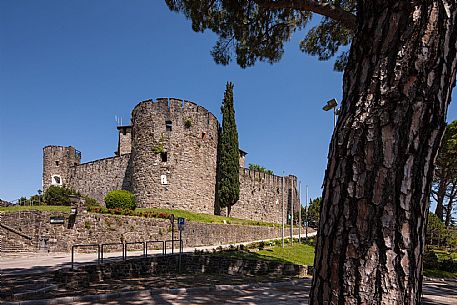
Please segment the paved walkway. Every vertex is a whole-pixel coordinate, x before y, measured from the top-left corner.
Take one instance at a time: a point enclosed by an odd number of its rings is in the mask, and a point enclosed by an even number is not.
[[[62,268],[71,266],[71,253],[19,253],[12,256],[0,256],[0,273],[5,275],[20,274],[28,274],[53,271]],[[257,241],[253,241],[234,244],[229,244],[214,246],[186,247],[184,249],[184,253],[191,253],[197,250],[201,251],[206,250],[210,251],[219,247],[228,248],[231,246],[245,245],[262,241],[261,239]],[[75,253],[74,262],[75,260],[76,264],[90,262],[95,263],[97,259],[97,253]],[[106,259],[122,259],[122,251],[117,252],[109,252],[104,255]],[[142,251],[129,251],[127,257],[137,257],[143,255]],[[148,255],[161,254],[163,250],[148,250]],[[316,236],[316,232],[308,233],[308,237]],[[171,249],[167,249],[167,253],[170,253]],[[293,237],[298,239],[298,234]],[[175,249],[176,254],[179,249]],[[179,243],[175,243],[176,247]]]
[[[218,285],[214,287],[207,287],[180,289],[155,289],[136,291],[132,291],[109,295],[87,296],[68,297],[45,300],[27,301],[6,304],[42,305],[55,304],[99,305],[106,304],[114,305],[118,304],[137,305],[183,305],[200,304],[204,305],[217,304],[274,305],[278,304],[297,305],[307,305],[310,286],[310,279],[272,283],[267,283],[244,285]],[[423,290],[423,305],[457,305],[457,281],[453,280],[425,280]]]

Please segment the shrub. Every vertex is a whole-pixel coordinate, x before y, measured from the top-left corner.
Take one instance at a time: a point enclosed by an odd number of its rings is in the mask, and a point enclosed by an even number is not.
[[[115,214],[120,214],[122,209],[135,210],[136,206],[135,198],[133,194],[125,190],[115,190],[110,192],[106,195],[104,199],[106,207],[106,208],[110,209],[114,209],[116,210]]]
[[[60,205],[69,206],[71,205],[70,196],[81,196],[80,193],[73,190],[64,186],[62,187],[53,185],[48,188],[44,194],[44,201],[45,201],[47,205]]]
[[[184,125],[186,128],[190,128],[192,125],[192,120],[189,118],[188,118],[184,121]]]
[[[93,198],[86,196],[84,196],[85,204],[86,207],[89,208],[101,207],[101,206],[97,200]]]
[[[454,272],[452,273],[457,272],[457,261],[456,261],[451,258],[448,258],[440,262],[440,267],[439,269],[443,271]]]
[[[440,265],[438,257],[435,253],[434,251],[426,251],[424,254],[424,268],[427,269],[439,269]]]

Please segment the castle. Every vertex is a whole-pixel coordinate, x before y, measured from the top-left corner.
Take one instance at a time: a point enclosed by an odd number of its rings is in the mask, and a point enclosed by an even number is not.
[[[178,209],[210,214],[220,211],[216,202],[216,171],[218,138],[220,125],[216,117],[206,109],[192,102],[171,98],[161,98],[156,101],[148,100],[139,103],[132,111],[131,125],[116,127],[119,131],[118,147],[114,156],[81,164],[81,153],[73,147],[47,146],[43,148],[43,191],[52,185],[64,185],[91,197],[102,203],[105,195],[111,190],[120,189],[128,190],[135,194],[138,207],[148,207]],[[246,152],[240,151],[240,199],[232,208],[230,215],[238,218],[281,223],[283,195],[286,215],[293,201],[294,210],[298,212],[299,204],[296,177],[291,175],[283,177],[254,171],[244,168]]]

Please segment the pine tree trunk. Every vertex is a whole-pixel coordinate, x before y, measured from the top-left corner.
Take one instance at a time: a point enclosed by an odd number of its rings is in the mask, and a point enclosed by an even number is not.
[[[456,191],[457,186],[454,181],[453,183],[452,190],[451,189],[449,200],[447,204],[445,218],[445,222],[444,222],[446,227],[450,226],[452,217],[453,206],[456,196],[457,196]]]
[[[437,193],[437,198],[436,203],[437,205],[435,211],[435,215],[442,221],[443,221],[444,209],[444,199],[448,182],[446,179],[441,179],[439,185],[439,187]]]
[[[310,305],[335,304],[420,304],[422,277],[422,254],[424,249],[427,208],[433,173],[433,165],[445,126],[445,116],[455,78],[457,39],[457,0],[438,0],[382,1],[358,1],[358,29],[353,41],[348,65],[344,77],[342,110],[330,146],[328,165],[325,178],[312,289],[310,295]]]

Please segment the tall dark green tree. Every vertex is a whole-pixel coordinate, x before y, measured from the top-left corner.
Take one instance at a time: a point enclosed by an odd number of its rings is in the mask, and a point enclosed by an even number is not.
[[[223,117],[222,122],[222,129],[219,138],[218,174],[217,177],[217,197],[218,203],[221,208],[227,208],[227,216],[230,216],[231,207],[238,201],[240,192],[239,171],[240,166],[239,161],[240,156],[239,151],[238,135],[235,118],[235,114],[233,96],[233,83],[227,82],[223,103],[221,109]]]
[[[434,169],[434,163],[445,127],[445,117],[456,77],[457,57],[457,0],[325,0],[166,0],[170,9],[182,13],[191,20],[194,31],[212,30],[220,37],[211,53],[217,63],[226,64],[235,59],[240,66],[247,67],[259,60],[273,63],[281,59],[285,44],[294,32],[304,35],[301,50],[325,60],[338,55],[336,68],[344,68],[343,87],[343,98],[337,124],[330,145],[322,199],[313,278],[309,304],[402,304],[406,305],[421,304],[422,268],[427,210]],[[321,21],[305,33],[301,32],[314,14],[322,15]],[[343,53],[340,47],[350,44],[349,52]]]

